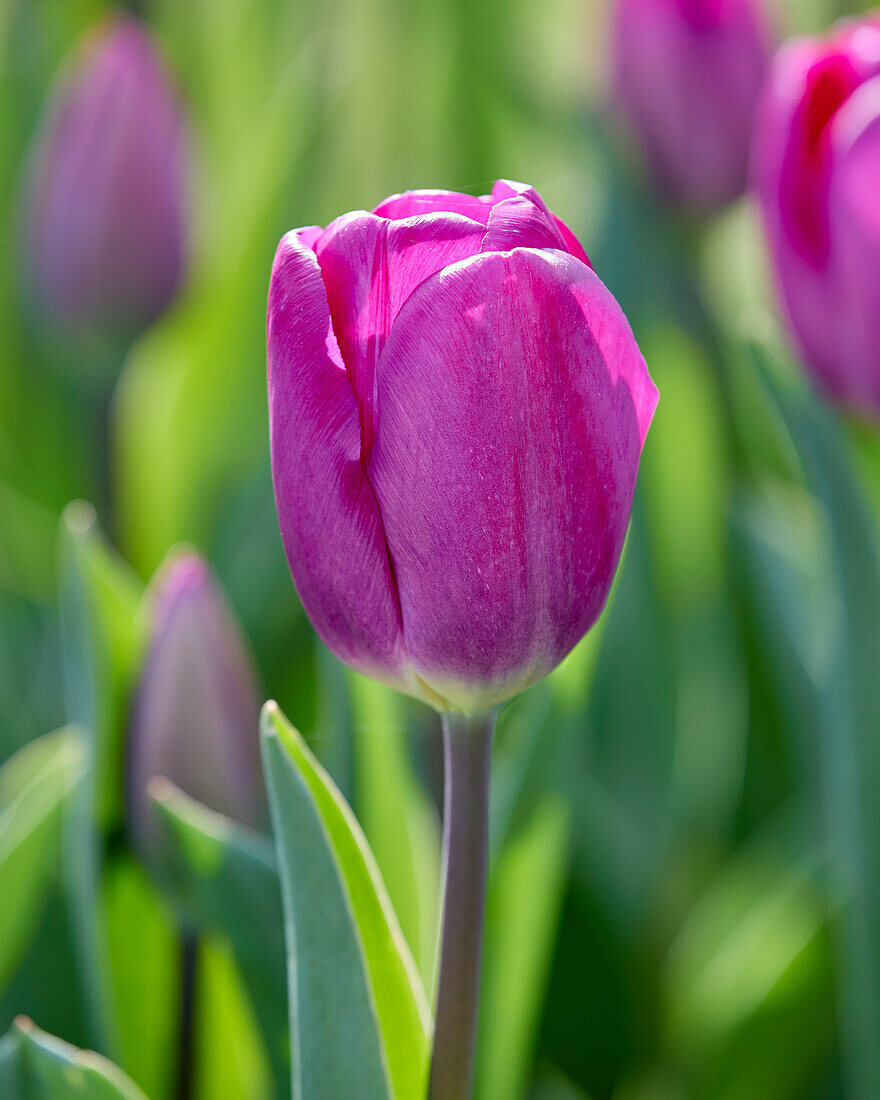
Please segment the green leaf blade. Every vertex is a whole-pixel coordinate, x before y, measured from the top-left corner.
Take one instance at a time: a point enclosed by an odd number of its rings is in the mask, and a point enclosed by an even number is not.
[[[57,867],[62,805],[85,772],[86,758],[82,739],[67,728],[43,737],[23,748],[0,769],[0,894],[3,898],[3,918],[0,930],[0,989],[4,986],[27,944],[30,932],[36,928],[36,919],[51,876]]]
[[[16,1090],[9,1096],[9,1100],[23,1100],[31,1096],[45,1097],[49,1100],[147,1100],[146,1096],[118,1067],[94,1052],[81,1050],[42,1031],[26,1018],[19,1018],[5,1040],[0,1069],[0,1081],[16,1080]]]
[[[299,1100],[328,1100],[345,1094],[394,1100],[422,1100],[427,1070],[430,1017],[424,992],[365,838],[337,789],[275,705],[266,704],[262,724],[264,760],[277,841],[288,939],[294,1096]]]

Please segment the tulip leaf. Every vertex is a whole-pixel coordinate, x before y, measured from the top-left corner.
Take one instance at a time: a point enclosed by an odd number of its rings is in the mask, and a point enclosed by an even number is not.
[[[169,1010],[179,997],[180,977],[180,954],[178,932],[171,908],[141,864],[127,853],[120,853],[106,862],[101,878],[98,905],[98,917],[103,934],[113,999],[113,1011],[119,1022],[119,1049],[113,1057],[132,1079],[151,1097],[167,1096],[173,1079],[177,1046],[178,1013]]]
[[[479,1035],[480,1039],[476,1092],[484,1100],[509,1100],[524,1096],[566,882],[568,827],[568,811],[562,802],[546,798],[535,810],[531,818],[502,849],[493,868],[488,889]]]
[[[265,706],[262,719],[263,751],[285,908],[294,1096],[303,1100],[336,1100],[341,1096],[357,1096],[363,1100],[423,1100],[427,1066],[430,1018],[425,995],[372,854],[354,816],[332,782],[274,703]]]
[[[769,1100],[802,1094],[827,1049],[832,1035],[833,1005],[827,911],[822,893],[820,860],[810,857],[792,858],[793,840],[801,847],[799,835],[787,836],[793,822],[779,820],[725,864],[693,906],[670,949],[663,970],[666,1029],[672,1054],[692,1079],[688,1095],[709,1095],[731,1100],[759,1095]]]
[[[144,586],[116,554],[101,534],[93,508],[84,502],[74,502],[62,515],[60,537],[62,664],[69,717],[84,726],[89,748],[89,770],[65,826],[63,863],[76,936],[82,983],[96,1044],[119,1058],[122,1046],[119,1030],[125,1024],[114,1008],[108,952],[97,901],[103,860],[100,830],[118,824],[122,816],[124,767],[123,754],[126,713],[133,676],[142,647],[137,610]]]
[[[416,959],[426,989],[433,981],[438,934],[440,867],[440,826],[437,814],[411,770],[407,749],[406,701],[386,686],[351,672],[349,682],[356,719],[354,726],[355,785],[359,818],[382,875],[403,932]]]
[[[19,1017],[11,1030],[0,1042],[0,1090],[5,1100],[133,1100],[146,1100],[145,1094],[117,1067],[103,1057],[91,1051],[84,1051],[42,1031],[27,1018]]]
[[[23,748],[0,769],[0,895],[3,899],[3,918],[0,927],[0,988],[4,987],[38,925],[37,918],[53,875],[57,869],[62,804],[84,774],[86,763],[83,739],[71,729],[46,735]]]
[[[233,951],[225,938],[210,932],[199,937],[194,1011],[196,1031],[195,1039],[193,1100],[267,1100],[270,1096],[290,1098],[289,1074],[285,1071],[272,1087],[272,1076],[260,1030]]]
[[[822,759],[820,771],[825,805],[828,840],[836,856],[828,872],[832,901],[839,912],[841,962],[845,975],[841,1008],[848,1074],[855,1094],[880,1095],[880,1050],[875,1039],[880,1030],[880,964],[876,949],[880,928],[880,834],[875,826],[880,814],[880,767],[876,750],[877,731],[880,727],[880,679],[877,675],[877,625],[880,620],[880,544],[871,506],[865,497],[842,432],[832,413],[805,389],[786,386],[779,381],[781,356],[756,343],[750,346],[758,372],[780,412],[800,461],[804,482],[826,518],[829,578],[832,597],[820,614],[813,613],[807,624],[812,638],[813,668]]]
[[[230,942],[257,1016],[279,1086],[289,1077],[289,1041],[281,896],[274,849],[269,840],[198,803],[166,780],[154,780],[148,787],[162,826],[161,849],[171,891],[186,920],[222,933]]]
[[[62,650],[68,718],[82,725],[94,738],[95,808],[100,825],[113,825],[119,820],[122,805],[123,745],[126,712],[132,679],[144,643],[137,612],[145,587],[110,546],[99,529],[94,510],[85,502],[75,502],[66,509],[61,521],[60,548]]]

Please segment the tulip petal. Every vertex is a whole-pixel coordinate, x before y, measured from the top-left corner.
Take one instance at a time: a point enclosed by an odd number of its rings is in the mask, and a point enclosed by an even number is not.
[[[526,197],[519,196],[501,200],[492,207],[487,228],[482,241],[481,252],[506,251],[518,247],[549,248],[567,250],[565,241],[554,220]]]
[[[360,461],[361,432],[356,399],[333,333],[327,297],[316,256],[291,232],[281,240],[274,263],[268,308],[268,346],[270,437],[275,496],[285,550],[300,599],[318,633],[338,657],[363,671],[387,682],[403,664],[399,607],[378,508]]]
[[[314,247],[326,287],[331,314],[341,353],[356,393],[362,428],[362,448],[365,455],[373,442],[375,414],[375,368],[398,311],[417,286],[440,269],[477,252],[484,232],[481,225],[458,214],[435,213],[394,221],[358,211],[335,220]]]
[[[519,249],[506,253],[485,253],[449,267],[421,285],[402,308],[380,359],[377,383],[380,417],[366,468],[380,505],[399,592],[406,649],[417,673],[434,690],[460,709],[480,709],[503,700],[553,668],[589,628],[603,608],[623,544],[642,444],[658,397],[622,311],[594,273],[567,253]]]
[[[492,201],[490,196],[477,196],[453,191],[452,190],[412,190],[390,196],[372,210],[375,215],[394,220],[398,220],[433,213],[441,213],[450,212],[460,214],[485,225],[488,219]]]
[[[492,200],[498,206],[510,199],[526,200],[542,213],[546,222],[550,228],[550,235],[556,243],[548,246],[563,248],[589,267],[593,267],[586,253],[576,236],[563,221],[551,212],[539,194],[532,186],[504,179],[497,181],[492,190]],[[528,243],[531,247],[547,247],[548,245]],[[483,251],[491,250],[484,244]],[[515,246],[508,244],[507,248]]]

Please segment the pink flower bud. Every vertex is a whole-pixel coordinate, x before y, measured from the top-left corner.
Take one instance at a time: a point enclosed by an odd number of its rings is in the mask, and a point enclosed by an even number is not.
[[[591,268],[577,239],[530,187],[498,181],[489,197],[430,190],[393,196],[371,212],[346,213],[324,230],[316,227],[289,232],[278,246],[270,287],[268,317],[269,402],[273,477],[283,540],[298,593],[319,635],[344,662],[442,709],[476,714],[504,701],[548,673],[590,628],[604,605],[624,541],[641,450],[658,397],[621,309]]]
[[[25,186],[24,259],[28,293],[35,307],[66,326],[132,337],[163,312],[180,283],[184,257],[186,148],[181,113],[166,70],[143,26],[124,16],[108,20],[87,37],[60,76],[36,138]]]
[[[613,44],[616,91],[643,147],[657,183],[672,200],[689,206],[712,209],[731,201],[745,190],[754,109],[770,55],[770,35],[755,0],[617,0],[614,18]]]
[[[169,559],[153,580],[152,633],[132,712],[128,757],[132,826],[136,840],[148,848],[154,837],[152,812],[144,792],[148,781],[155,776],[166,776],[189,795],[214,810],[252,826],[261,823],[263,812],[263,793],[259,758],[258,727],[260,701],[252,660],[239,627],[205,561],[189,551]]]
[[[778,284],[792,329],[807,362],[821,386],[838,401],[880,415],[880,115],[880,18],[840,23],[827,38],[797,38],[780,49],[759,112],[755,136],[754,175]]]

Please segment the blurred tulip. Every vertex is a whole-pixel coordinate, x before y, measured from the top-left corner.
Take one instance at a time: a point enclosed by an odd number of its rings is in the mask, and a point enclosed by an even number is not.
[[[128,17],[115,17],[90,34],[61,75],[35,141],[24,193],[24,265],[28,293],[36,309],[66,326],[130,339],[157,317],[169,303],[180,283],[184,261],[186,146],[182,116],[168,74],[145,28]]]
[[[326,644],[348,664],[444,711],[483,713],[549,673],[589,629],[604,606],[624,541],[642,446],[658,397],[625,316],[594,272],[577,240],[530,187],[500,181],[488,197],[429,190],[392,196],[372,212],[347,213],[327,227],[292,231],[281,240],[270,281],[268,351],[271,448],[276,500],[288,561],[303,605]]]
[[[166,562],[153,582],[154,596],[152,632],[148,652],[133,706],[128,753],[132,827],[136,841],[148,849],[153,839],[152,812],[145,796],[146,783],[155,776],[166,776],[190,796],[214,810],[252,826],[260,824],[263,814],[263,797],[258,742],[259,697],[253,663],[240,630],[206,563],[194,553],[183,553]]]
[[[880,18],[841,23],[827,38],[794,38],[778,53],[759,113],[755,136],[754,175],[778,282],[793,332],[818,381],[836,400],[880,415]]]
[[[692,207],[712,209],[731,201],[745,190],[750,141],[755,107],[770,55],[770,35],[756,0],[617,0],[614,18],[613,43],[616,91],[644,149],[658,184],[672,200]]]

